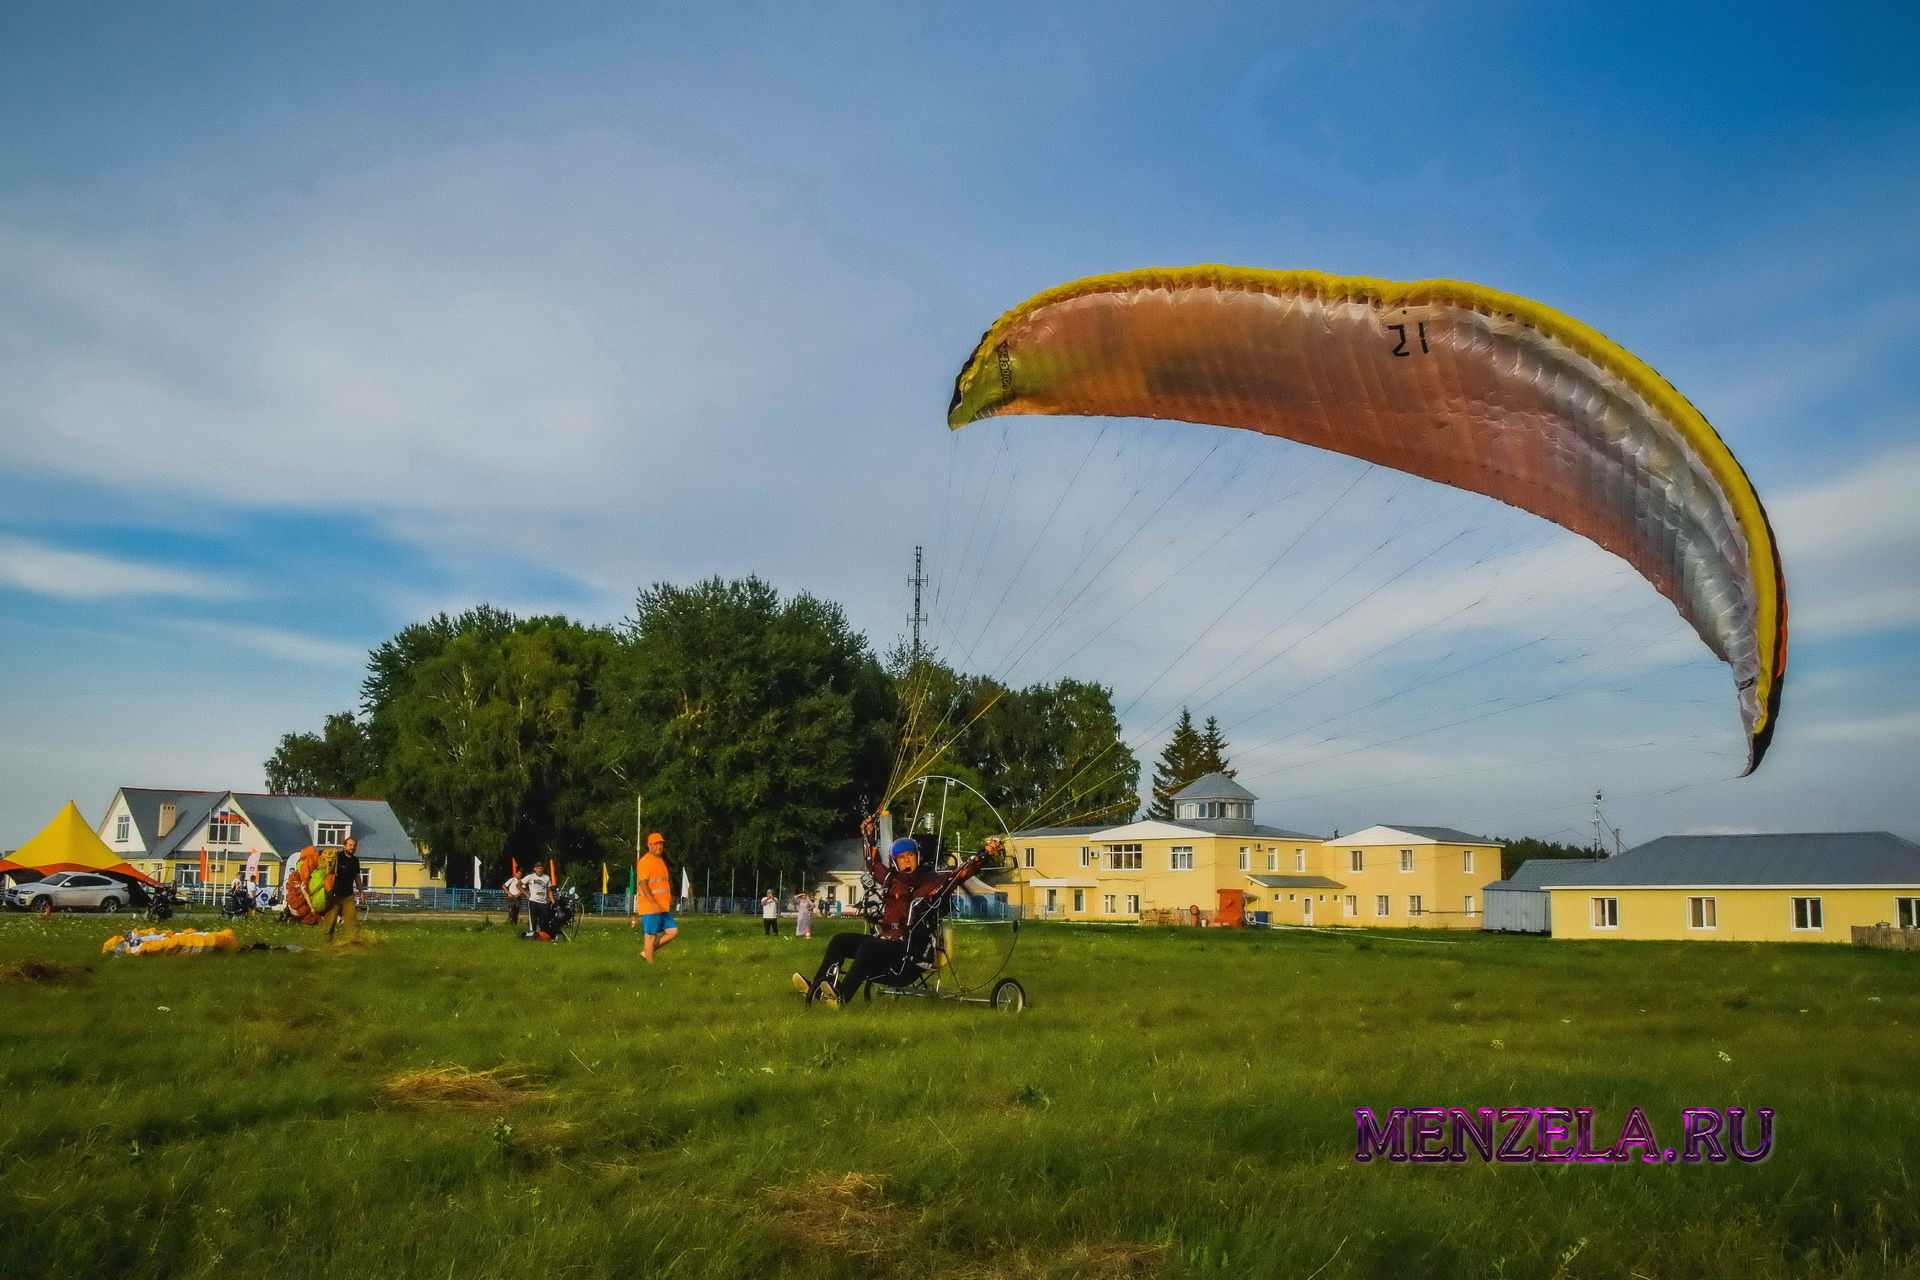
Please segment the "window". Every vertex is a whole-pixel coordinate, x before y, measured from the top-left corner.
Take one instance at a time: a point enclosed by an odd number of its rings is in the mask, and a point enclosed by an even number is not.
[[[1140,913],[1140,899],[1139,895],[1127,895],[1125,900],[1126,906],[1126,913],[1136,915]]]
[[[1045,908],[1046,912],[1050,914],[1058,909],[1058,893],[1057,889],[1050,887],[1047,890]]]
[[[1417,917],[1423,915],[1423,901],[1421,895],[1409,895],[1408,902],[1408,913],[1410,917]]]
[[[1350,917],[1358,917],[1357,895],[1348,894],[1344,899],[1344,915]]]
[[[1083,868],[1087,868],[1094,865],[1094,860],[1092,851],[1090,846],[1081,846],[1079,852],[1079,865]]]
[[[1817,897],[1792,897],[1793,929],[1798,930],[1823,930],[1822,898]]]
[[[1304,849],[1295,849],[1295,869],[1296,873],[1304,873],[1306,870],[1306,857]]]
[[[1278,867],[1278,854],[1277,850],[1270,850],[1267,854],[1267,870],[1270,872],[1276,872]]]
[[[1464,910],[1465,914],[1470,915],[1474,914],[1474,902],[1473,895],[1469,894],[1464,896]]]
[[[1115,914],[1115,907],[1116,899],[1115,895],[1107,894],[1102,896],[1102,912],[1109,915]]]
[[[1896,916],[1899,927],[1905,929],[1920,928],[1920,898],[1912,897],[1896,897]]]
[[[1376,896],[1376,909],[1375,913],[1377,917],[1386,917],[1390,915],[1390,901],[1388,895],[1382,894]]]
[[[232,844],[239,842],[239,822],[230,820],[223,820],[217,814],[210,822],[208,830],[208,844]]]
[[[175,884],[183,888],[190,888],[196,886],[200,883],[198,865],[193,865],[182,864],[175,867]]]
[[[1120,870],[1142,870],[1142,845],[1137,843],[1111,845],[1107,846],[1107,865],[1109,869]]]
[[[1024,866],[1028,869],[1033,869],[1036,865],[1036,850],[1032,847],[1026,847],[1024,850]]]
[[[1413,869],[1413,854],[1411,849],[1403,849],[1399,851],[1400,853],[1400,870],[1403,872],[1411,872]]]
[[[1470,850],[1463,850],[1463,872],[1469,874],[1474,873],[1474,851]]]
[[[128,840],[130,831],[130,815],[123,814],[117,817],[115,842],[124,842]]]
[[[1618,899],[1611,897],[1595,897],[1590,900],[1592,925],[1596,929],[1609,929],[1618,927]]]
[[[1170,851],[1170,866],[1172,870],[1192,870],[1194,866],[1194,852],[1192,846],[1173,846]]]
[[[1086,890],[1082,889],[1075,889],[1073,892],[1073,911],[1077,913],[1083,913],[1085,909]]]
[[[1350,872],[1364,872],[1364,855],[1362,850],[1355,849],[1350,851]]]
[[[1689,927],[1693,929],[1717,929],[1717,900],[1713,897],[1688,897]]]
[[[1243,846],[1239,848],[1238,855],[1238,869],[1244,872],[1250,870],[1249,849]]]
[[[335,847],[343,845],[349,833],[349,823],[342,823],[323,822],[316,824],[316,845],[323,847]]]

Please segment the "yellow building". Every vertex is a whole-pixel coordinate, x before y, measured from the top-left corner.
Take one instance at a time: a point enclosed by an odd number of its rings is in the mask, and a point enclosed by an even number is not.
[[[1541,883],[1550,900],[1551,933],[1558,938],[1692,939],[1736,941],[1850,942],[1852,926],[1884,924],[1920,930],[1920,845],[1885,832],[1664,836],[1613,858],[1549,870]]]
[[[339,846],[349,837],[355,837],[364,886],[372,890],[442,888],[445,882],[429,871],[414,843],[386,801],[224,792],[122,788],[116,793],[98,830],[100,839],[143,873],[188,889],[201,884],[201,854],[205,850],[210,884],[223,887],[245,870],[250,857],[257,855],[261,882],[276,890],[283,880],[285,863],[307,846]]]
[[[1450,828],[1394,825],[1378,825],[1324,841],[1313,869],[1340,884],[1336,911],[1319,917],[1319,923],[1381,928],[1480,929],[1482,917],[1481,887],[1500,871],[1502,844]]]

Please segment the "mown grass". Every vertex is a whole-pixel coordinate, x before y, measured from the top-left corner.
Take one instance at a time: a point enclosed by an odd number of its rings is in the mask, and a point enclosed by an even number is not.
[[[376,947],[167,960],[111,960],[96,953],[112,921],[0,918],[0,1009],[0,1276],[516,1277],[542,1275],[910,1277],[1190,1276],[1861,1277],[1920,1272],[1920,1197],[1912,1145],[1920,1124],[1920,956],[1821,946],[1594,943],[1475,937],[1444,947],[1366,936],[1030,926],[1014,964],[1034,1002],[1021,1017],[925,1001],[803,1011],[785,976],[815,958],[822,943],[761,939],[756,922],[692,918],[660,966],[644,967],[624,922],[587,927],[576,946],[539,946],[469,921],[372,921]],[[1634,1104],[1670,1129],[1684,1106],[1772,1106],[1779,1112],[1774,1156],[1758,1166],[1362,1165],[1354,1163],[1354,1106],[1592,1105],[1612,1125]],[[312,944],[311,931],[256,922],[243,936]],[[491,1072],[504,1097],[462,1073]]]

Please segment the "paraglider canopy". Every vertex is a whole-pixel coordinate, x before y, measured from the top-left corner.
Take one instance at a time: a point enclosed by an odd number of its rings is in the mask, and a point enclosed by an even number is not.
[[[1713,653],[1732,668],[1748,742],[1748,773],[1762,760],[1778,723],[1786,653],[1786,592],[1777,546],[1759,499],[1735,457],[1699,412],[1645,363],[1592,328],[1537,302],[1458,281],[1395,282],[1314,272],[1199,266],[1135,271],[1084,279],[1041,293],[1007,313],[987,332],[958,376],[948,416],[952,428],[997,415],[1057,414],[1164,419],[1238,428],[1314,446],[1494,498],[1559,524],[1621,557],[1671,601]]]

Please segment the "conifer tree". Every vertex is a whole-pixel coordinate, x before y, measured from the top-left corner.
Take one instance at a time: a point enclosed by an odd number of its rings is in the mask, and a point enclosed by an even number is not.
[[[1229,767],[1224,736],[1216,717],[1209,716],[1200,737],[1200,747],[1197,776],[1218,771],[1230,778],[1236,776],[1237,771]]]
[[[1205,748],[1203,737],[1195,728],[1189,711],[1183,707],[1180,718],[1160,756],[1153,778],[1153,799],[1146,815],[1150,818],[1172,821],[1175,811],[1171,796],[1206,772],[1202,764]]]

